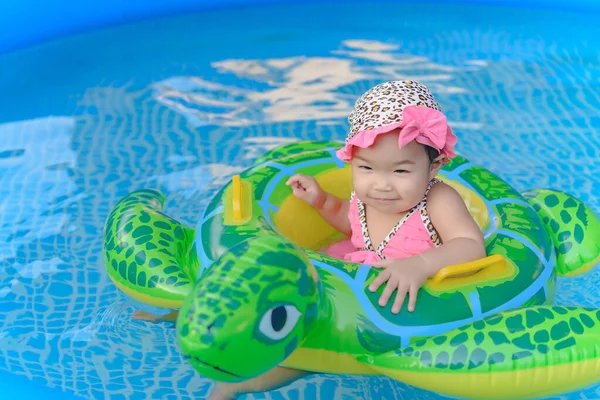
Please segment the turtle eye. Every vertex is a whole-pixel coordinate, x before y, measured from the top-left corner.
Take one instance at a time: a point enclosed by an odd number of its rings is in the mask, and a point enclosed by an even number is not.
[[[268,310],[261,319],[259,326],[260,332],[270,339],[275,340],[280,340],[286,337],[294,328],[301,314],[295,306],[291,305],[279,305],[281,306],[274,307]]]

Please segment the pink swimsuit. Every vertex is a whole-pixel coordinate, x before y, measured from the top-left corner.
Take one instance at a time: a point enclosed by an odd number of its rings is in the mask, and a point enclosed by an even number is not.
[[[411,257],[419,254],[426,250],[439,246],[441,242],[435,229],[431,223],[426,208],[428,194],[431,187],[441,180],[433,179],[429,184],[424,198],[403,217],[388,234],[376,249],[371,242],[365,216],[365,210],[363,202],[352,193],[350,201],[349,214],[348,214],[351,225],[352,234],[351,238],[331,245],[327,250],[327,254],[334,257],[358,263],[372,264],[383,259],[391,259]]]

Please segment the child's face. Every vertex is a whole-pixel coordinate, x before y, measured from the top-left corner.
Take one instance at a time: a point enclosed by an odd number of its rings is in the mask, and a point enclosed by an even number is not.
[[[356,195],[370,208],[374,208],[383,213],[402,213],[408,211],[422,200],[430,180],[435,177],[441,166],[439,162],[430,163],[428,156],[424,147],[413,140],[400,149],[398,145],[399,129],[386,134],[379,136],[370,148],[356,148],[351,164],[353,185]]]

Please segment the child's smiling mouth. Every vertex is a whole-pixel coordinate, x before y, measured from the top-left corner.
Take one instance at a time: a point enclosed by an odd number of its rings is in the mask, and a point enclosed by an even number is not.
[[[400,199],[395,198],[388,198],[376,197],[372,197],[370,198],[378,202],[382,202],[386,203],[396,201]]]

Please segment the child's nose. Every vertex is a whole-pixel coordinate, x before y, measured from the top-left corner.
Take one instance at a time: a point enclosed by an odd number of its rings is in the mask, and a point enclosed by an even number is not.
[[[375,182],[374,189],[378,190],[379,191],[390,191],[392,187],[389,181],[384,179],[380,179]]]

